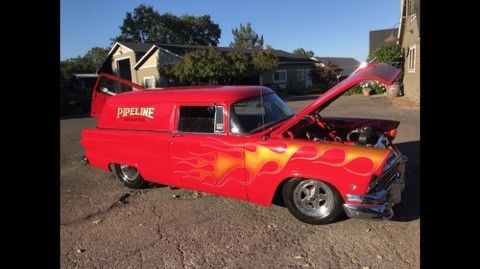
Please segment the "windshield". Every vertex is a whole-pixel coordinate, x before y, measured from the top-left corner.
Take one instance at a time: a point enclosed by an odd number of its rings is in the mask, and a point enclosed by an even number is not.
[[[258,96],[235,103],[232,105],[230,113],[230,129],[232,133],[237,134],[251,133],[262,130],[271,126],[294,115],[294,111],[274,93],[270,93],[262,96]],[[262,104],[262,98],[263,100],[263,107]]]

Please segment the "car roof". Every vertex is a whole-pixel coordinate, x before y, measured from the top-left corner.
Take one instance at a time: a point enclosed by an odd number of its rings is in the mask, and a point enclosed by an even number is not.
[[[272,90],[263,86],[194,86],[190,87],[175,87],[152,89],[146,89],[122,93],[112,97],[111,102],[165,102],[188,103],[195,103],[230,102],[260,95],[260,90],[264,94],[272,93]]]

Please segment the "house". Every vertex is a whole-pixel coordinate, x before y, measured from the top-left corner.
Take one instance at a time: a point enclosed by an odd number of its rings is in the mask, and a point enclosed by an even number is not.
[[[318,62],[319,65],[323,67],[324,66],[328,64],[332,64],[336,65],[340,68],[343,69],[338,73],[338,78],[341,80],[347,77],[352,73],[360,66],[360,62],[357,60],[353,58],[345,57],[314,57]]]
[[[391,42],[397,42],[398,28],[388,28],[390,29],[385,29],[370,31],[369,34],[369,55],[373,55],[372,54],[376,49],[385,44]]]
[[[96,73],[103,72],[113,74],[141,85],[150,88],[166,86],[172,85],[172,80],[165,75],[161,67],[172,64],[182,59],[183,55],[188,52],[200,49],[207,49],[212,47],[192,45],[162,44],[153,44],[129,42],[116,42],[109,52],[107,57]],[[264,85],[273,83],[278,84],[280,89],[298,89],[312,87],[312,80],[310,77],[310,72],[314,67],[315,61],[307,57],[294,55],[290,53],[280,50],[273,50],[279,62],[279,69],[272,72],[266,72],[259,76],[248,80],[248,84]],[[230,52],[234,49],[227,47],[214,47],[219,50],[226,53]],[[253,53],[250,49],[246,53]]]
[[[419,103],[420,101],[420,0],[401,0],[401,5],[400,10],[401,14],[400,19],[400,27],[398,33],[398,41],[402,48],[404,59],[403,89],[404,95]]]

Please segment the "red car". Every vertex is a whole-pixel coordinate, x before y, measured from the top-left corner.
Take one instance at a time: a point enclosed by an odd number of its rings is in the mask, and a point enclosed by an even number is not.
[[[385,219],[393,216],[392,205],[399,203],[404,184],[405,158],[391,142],[396,135],[399,122],[389,120],[346,118],[328,118],[321,115],[323,109],[353,86],[365,80],[377,80],[390,86],[400,75],[400,70],[385,64],[369,64],[355,72],[296,114],[270,88],[259,86],[230,86],[186,87],[155,89],[144,89],[140,86],[106,74],[100,74],[93,93],[92,116],[99,118],[96,128],[82,130],[81,141],[85,154],[84,161],[94,167],[113,172],[127,187],[138,188],[145,186],[149,182],[196,190],[248,201],[266,206],[270,206],[275,195],[281,195],[288,210],[299,220],[313,224],[325,224],[333,221],[345,212],[350,217]]]

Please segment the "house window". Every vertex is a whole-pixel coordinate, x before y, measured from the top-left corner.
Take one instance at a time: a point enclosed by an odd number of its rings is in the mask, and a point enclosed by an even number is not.
[[[407,5],[407,16],[415,15],[416,11],[416,0],[408,0]]]
[[[273,73],[273,82],[286,82],[287,80],[287,71],[285,70],[278,70]]]
[[[297,71],[298,77],[298,81],[304,81],[310,78],[310,69],[298,69]]]
[[[178,131],[183,132],[208,133],[224,133],[224,108],[221,106],[181,106],[180,110],[178,127]]]
[[[156,82],[155,77],[151,76],[147,76],[149,77],[144,77],[144,86],[147,88],[155,88],[156,86]]]
[[[305,70],[303,69],[298,69],[297,71],[298,77],[298,81],[304,81],[305,79]]]
[[[408,62],[407,71],[410,73],[414,73],[415,71],[416,52],[416,46],[414,45],[409,47],[408,56]]]

